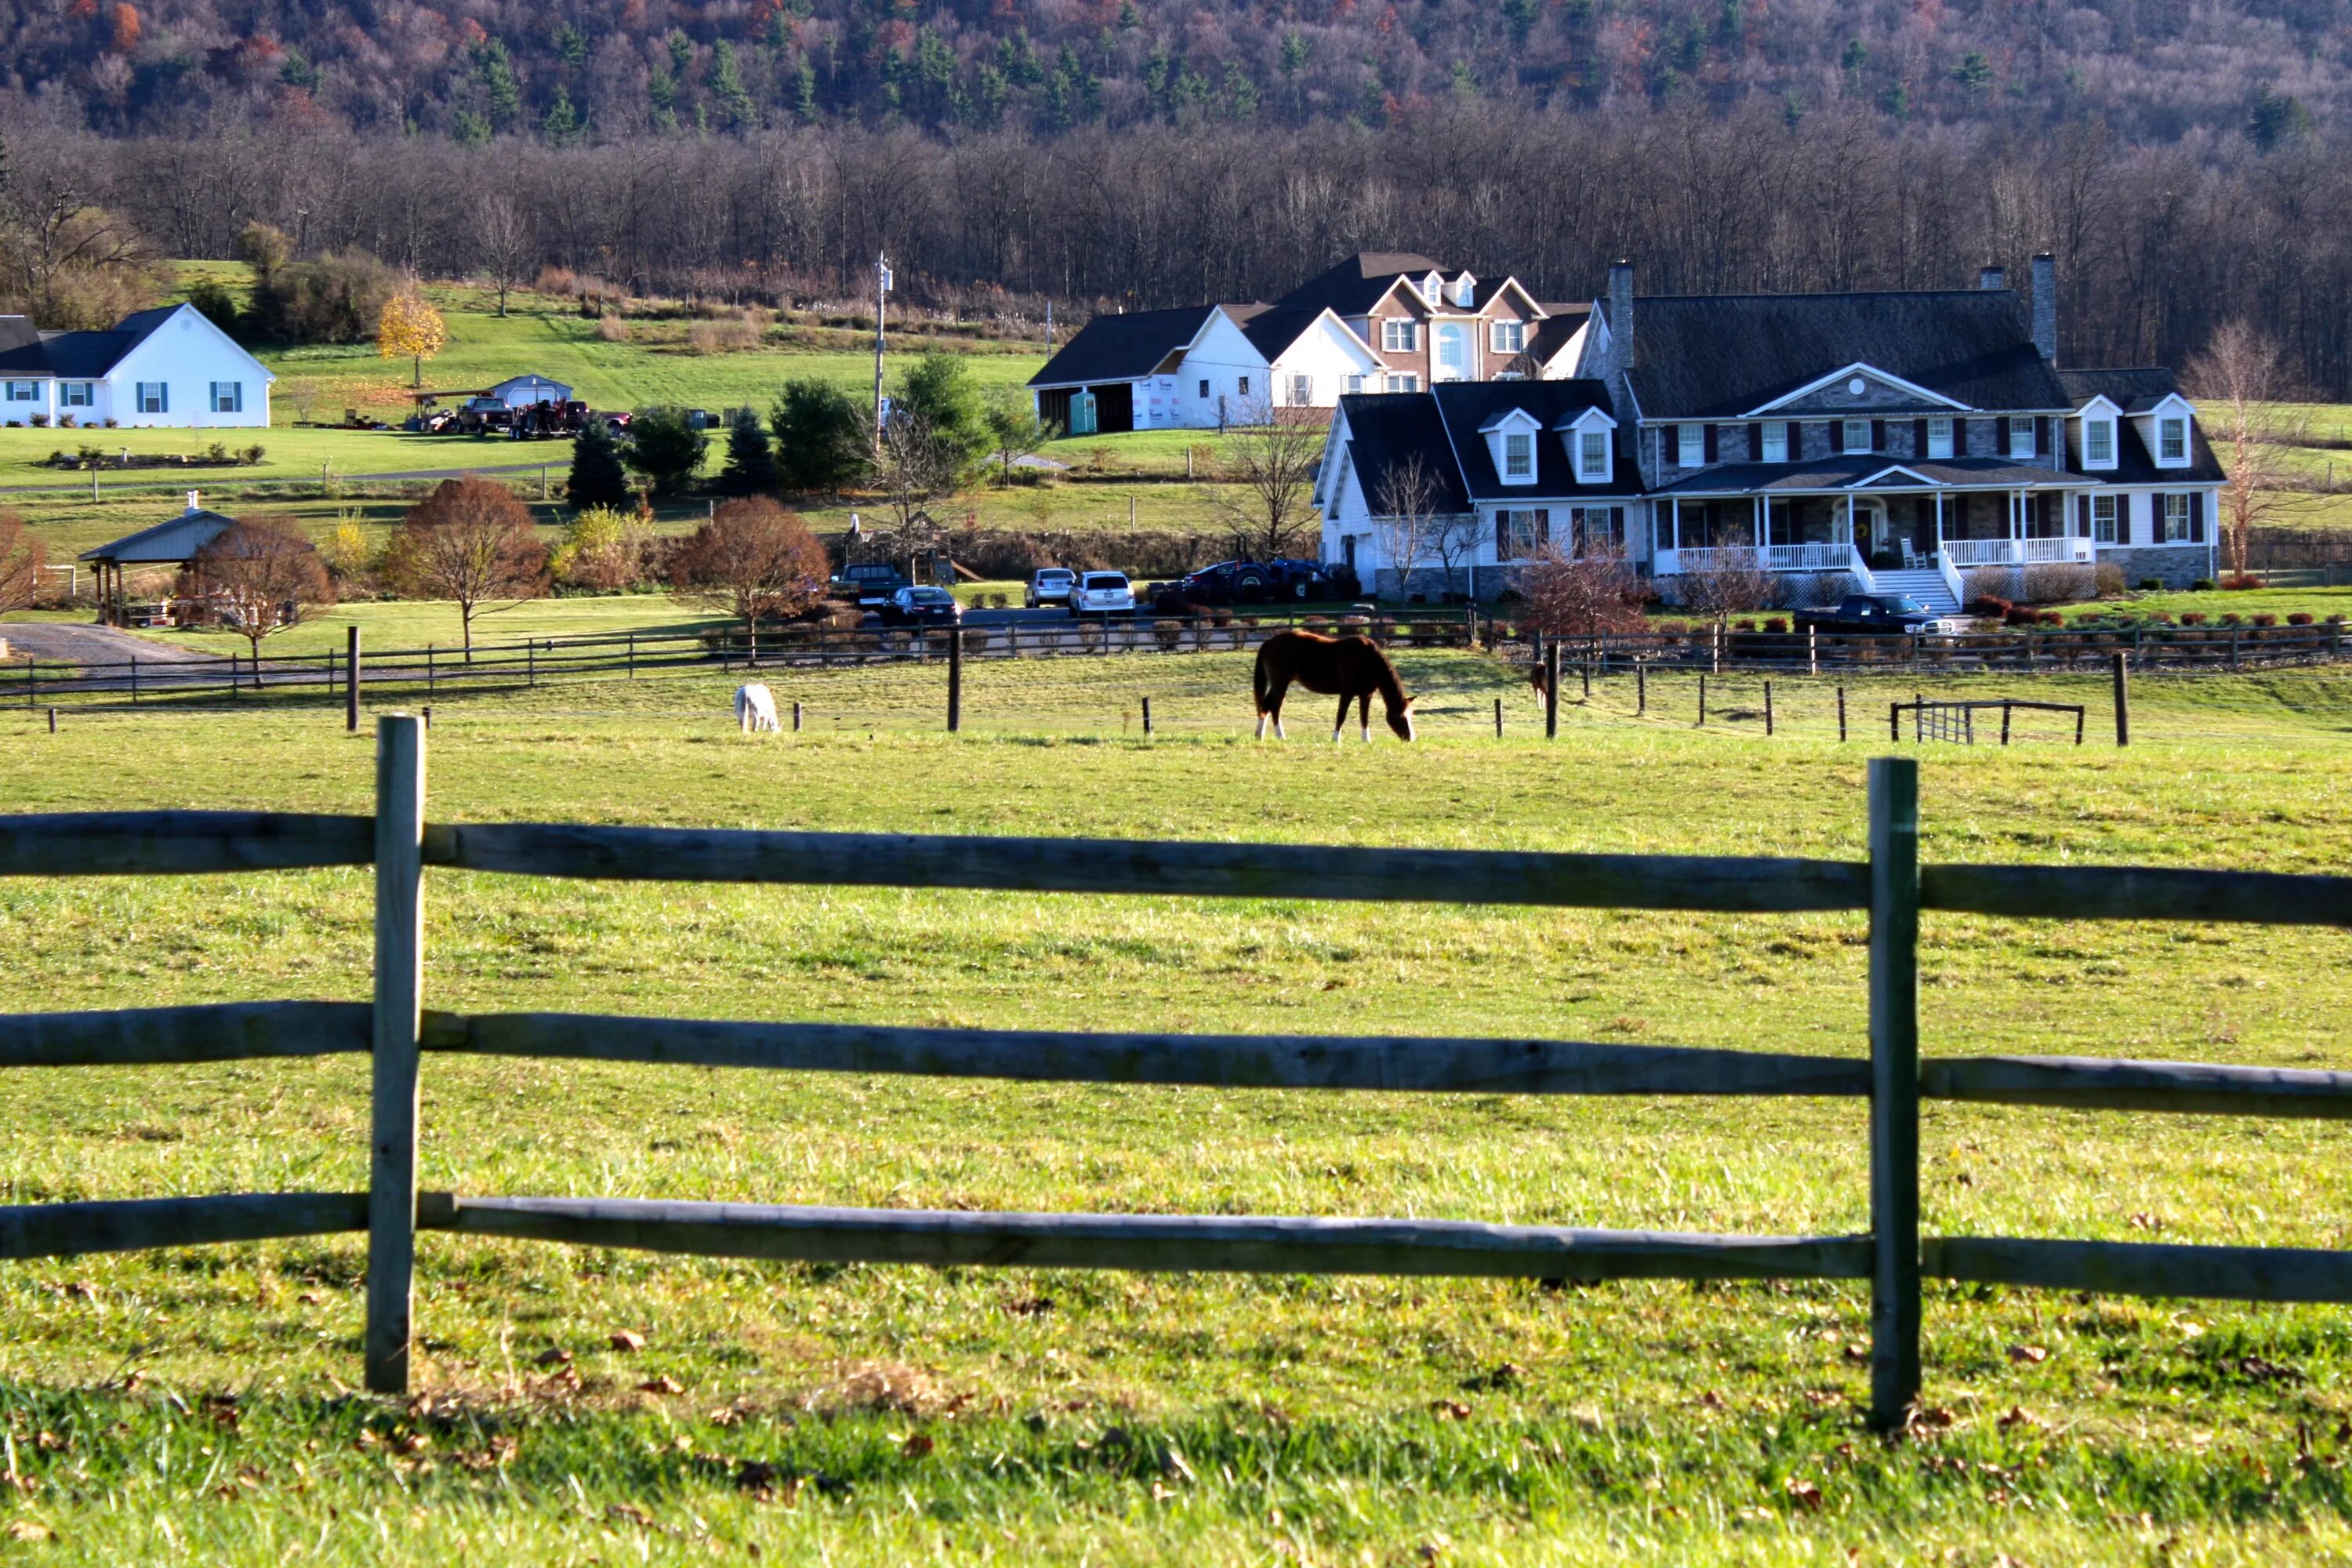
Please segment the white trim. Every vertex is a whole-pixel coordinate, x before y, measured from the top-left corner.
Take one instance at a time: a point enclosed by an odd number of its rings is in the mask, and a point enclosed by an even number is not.
[[[1840,489],[1850,490],[1892,482],[1890,476],[1900,476],[1904,482],[1940,489],[1958,488],[1927,478],[1904,464],[1893,464],[1870,475],[1849,481]]]
[[[1573,419],[1563,419],[1551,426],[1554,431],[1577,430],[1589,424],[1599,423],[1612,431],[1618,427],[1617,423],[1608,411],[1597,405],[1587,407]]]
[[[1753,418],[1767,415],[1843,378],[1861,373],[1904,391],[1911,393],[1953,409],[1966,410],[1969,405],[1880,370],[1864,362],[1856,362],[1821,377],[1750,411],[1741,417]]]

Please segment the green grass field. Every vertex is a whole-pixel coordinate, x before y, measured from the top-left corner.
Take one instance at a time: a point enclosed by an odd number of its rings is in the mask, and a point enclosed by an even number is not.
[[[1846,1287],[1505,1284],[776,1267],[426,1238],[417,1284],[423,1401],[405,1407],[356,1396],[362,1248],[355,1238],[0,1267],[0,1552],[37,1563],[748,1562],[1422,1563],[2323,1563],[2352,1555],[2346,1312],[1951,1289],[1930,1290],[1925,1434],[1887,1448],[1860,1430],[1866,1297]],[[967,736],[937,734],[938,669],[772,676],[815,721],[803,736],[739,738],[716,677],[441,700],[431,738],[432,816],[1854,857],[1862,847],[1862,743],[1836,744],[1826,687],[1780,682],[1782,735],[1763,740],[1751,682],[1717,685],[1718,722],[1692,728],[1689,682],[1654,682],[1646,719],[1612,681],[1547,745],[1513,671],[1465,654],[1405,654],[1423,743],[1250,745],[1241,655],[971,665]],[[1864,961],[1859,920],[676,886],[628,886],[432,873],[426,1005],[1008,1026],[1494,1034],[1861,1053]],[[436,1188],[929,1206],[1355,1214],[1780,1232],[1866,1226],[1859,1107],[1063,1088],[434,1058],[425,1070],[424,1183]],[[1922,850],[1927,860],[2077,859],[2341,871],[2352,845],[2352,680],[2297,674],[2139,683],[2134,748],[2031,743],[1923,752]],[[2351,1068],[2352,938],[2333,931],[1927,919],[1921,1022],[1929,1055],[2032,1050]],[[1923,1127],[1928,1230],[2345,1246],[2344,1135],[2330,1125],[1934,1107]],[[1,1005],[16,1011],[367,992],[368,878],[332,872],[211,879],[0,882]],[[337,1058],[205,1068],[16,1072],[5,1107],[4,1201],[363,1184],[366,1066]],[[179,806],[366,810],[371,746],[317,707],[232,715],[70,715],[58,736],[0,713],[0,792],[13,811]],[[1168,731],[1148,743],[1120,723],[1146,691]],[[2099,701],[2098,682],[2041,679],[2032,694]],[[1853,682],[1857,714],[1906,692]],[[1293,735],[1317,735],[1321,701],[1294,709]]]

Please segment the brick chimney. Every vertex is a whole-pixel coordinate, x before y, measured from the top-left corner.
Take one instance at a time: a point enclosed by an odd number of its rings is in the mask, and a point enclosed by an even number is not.
[[[2000,266],[1993,265],[1980,268],[1979,286],[1981,290],[1997,291],[2005,288],[2005,269]]]
[[[2042,252],[2032,257],[2031,301],[2032,339],[2038,351],[2046,362],[2054,367],[2058,357],[2058,308],[2054,260],[2051,253]]]
[[[1610,367],[1612,371],[1629,371],[1633,366],[1634,320],[1633,268],[1629,259],[1621,258],[1610,267],[1608,280],[1607,323],[1612,340]]]

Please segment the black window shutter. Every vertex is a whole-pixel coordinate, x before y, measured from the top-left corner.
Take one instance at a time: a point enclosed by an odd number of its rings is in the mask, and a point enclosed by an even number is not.
[[[2013,437],[2012,423],[2010,416],[2000,416],[1998,424],[2000,448],[1999,455],[2006,457],[2011,449]]]
[[[1874,418],[1872,422],[1872,451],[1883,453],[1887,451],[1886,421]]]
[[[1954,420],[1954,455],[1963,457],[1969,455],[1970,446],[1969,429],[1970,422],[1965,418],[1956,416]]]
[[[2189,500],[2189,542],[2201,543],[2205,542],[2205,492],[2190,492]]]
[[[1710,464],[1718,461],[1719,443],[1719,427],[1712,423],[1704,427],[1703,448],[1705,461]]]
[[[1830,449],[1832,454],[1843,453],[1843,422],[1840,420],[1832,420],[1828,422]]]
[[[2087,493],[2079,497],[2078,510],[2078,531],[2081,537],[2089,537],[2092,532],[2092,499]]]
[[[1924,458],[1928,454],[1928,420],[1922,418],[1915,421],[1913,434],[1914,456]]]
[[[1499,510],[1495,514],[1496,525],[1496,542],[1497,560],[1510,560],[1510,513],[1507,510]]]
[[[2052,455],[2053,450],[2051,438],[2051,420],[2045,416],[2037,416],[2034,421],[2035,437],[2035,452],[2043,455]]]
[[[1537,509],[1535,515],[1535,534],[1538,548],[1549,542],[1549,513],[1548,509]]]
[[[1748,461],[1761,461],[1763,455],[1762,424],[1752,423],[1747,426],[1748,434]]]
[[[1610,510],[1611,527],[1613,542],[1622,549],[1626,540],[1625,508],[1612,506]]]

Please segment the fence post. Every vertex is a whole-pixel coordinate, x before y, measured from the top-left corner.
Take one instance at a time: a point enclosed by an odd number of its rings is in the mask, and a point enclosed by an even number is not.
[[[1917,763],[1908,758],[1880,758],[1869,764],[1870,931],[1869,1021],[1872,1065],[1871,1141],[1871,1215],[1873,1247],[1871,1424],[1882,1432],[1904,1426],[1919,1391],[1921,1312],[1919,1253],[1917,955],[1919,887],[1917,858]]]
[[[422,857],[425,761],[422,725],[408,714],[390,714],[379,720],[374,846],[375,879],[371,1173],[364,1353],[365,1385],[374,1393],[404,1394],[407,1388],[415,1234],[423,938]]]
[[[1702,671],[1698,678],[1697,723],[1700,728],[1705,726],[1706,713],[1706,690],[1707,674]]]
[[[536,651],[537,638],[529,638],[526,645],[527,663],[527,682],[530,687],[536,688]]]
[[[2119,748],[2127,747],[2129,741],[2129,725],[2127,676],[2127,655],[2120,651],[2113,655],[2113,668],[2112,673],[2116,744]]]
[[[796,733],[801,731],[803,725],[803,705],[801,701],[795,700],[793,705],[793,731]]]
[[[1148,738],[1153,734],[1150,699],[1147,694],[1140,698],[1141,724],[1143,735]]]
[[[1592,661],[1589,644],[1586,656],[1580,663],[1582,691],[1581,700],[1589,705],[1591,696]]]
[[[1768,679],[1763,684],[1764,710],[1766,731],[1768,739],[1775,734],[1775,720],[1772,684]]]
[[[948,632],[949,668],[948,672],[947,727],[950,733],[961,731],[961,693],[963,665],[963,639],[961,626],[950,626]]]
[[[135,655],[130,657],[130,680],[131,700],[134,704],[140,700],[138,660]],[[233,662],[232,668],[232,678],[234,681],[235,667]]]
[[[636,635],[633,632],[627,634],[627,679],[635,679],[635,658]]]
[[[1548,641],[1545,652],[1546,689],[1546,738],[1549,740],[1557,737],[1559,697],[1560,651],[1557,638]]]
[[[354,625],[348,628],[345,676],[346,732],[356,733],[360,728],[361,708],[362,633],[360,626]]]
[[[56,707],[50,707],[47,710],[47,723],[48,732],[53,735],[58,732],[58,714]]]
[[[1836,689],[1839,742],[1843,744],[1848,740],[1846,698],[1845,691],[1842,685]]]
[[[428,698],[435,693],[436,681],[436,645],[428,643],[426,650]]]
[[[1901,707],[1900,702],[1891,702],[1889,713],[1890,742],[1896,743],[1900,742],[1899,721]]]
[[[1503,700],[1498,697],[1494,700],[1494,724],[1496,738],[1502,739],[1504,731]]]
[[[1646,662],[1637,658],[1635,667],[1637,681],[1637,716],[1646,715]]]
[[[2006,748],[2011,742],[2011,718],[2013,710],[2011,702],[2002,702],[2000,744]]]
[[[1808,626],[1807,630],[1808,670],[1810,676],[1817,678],[1819,674],[1819,631],[1817,626]]]

